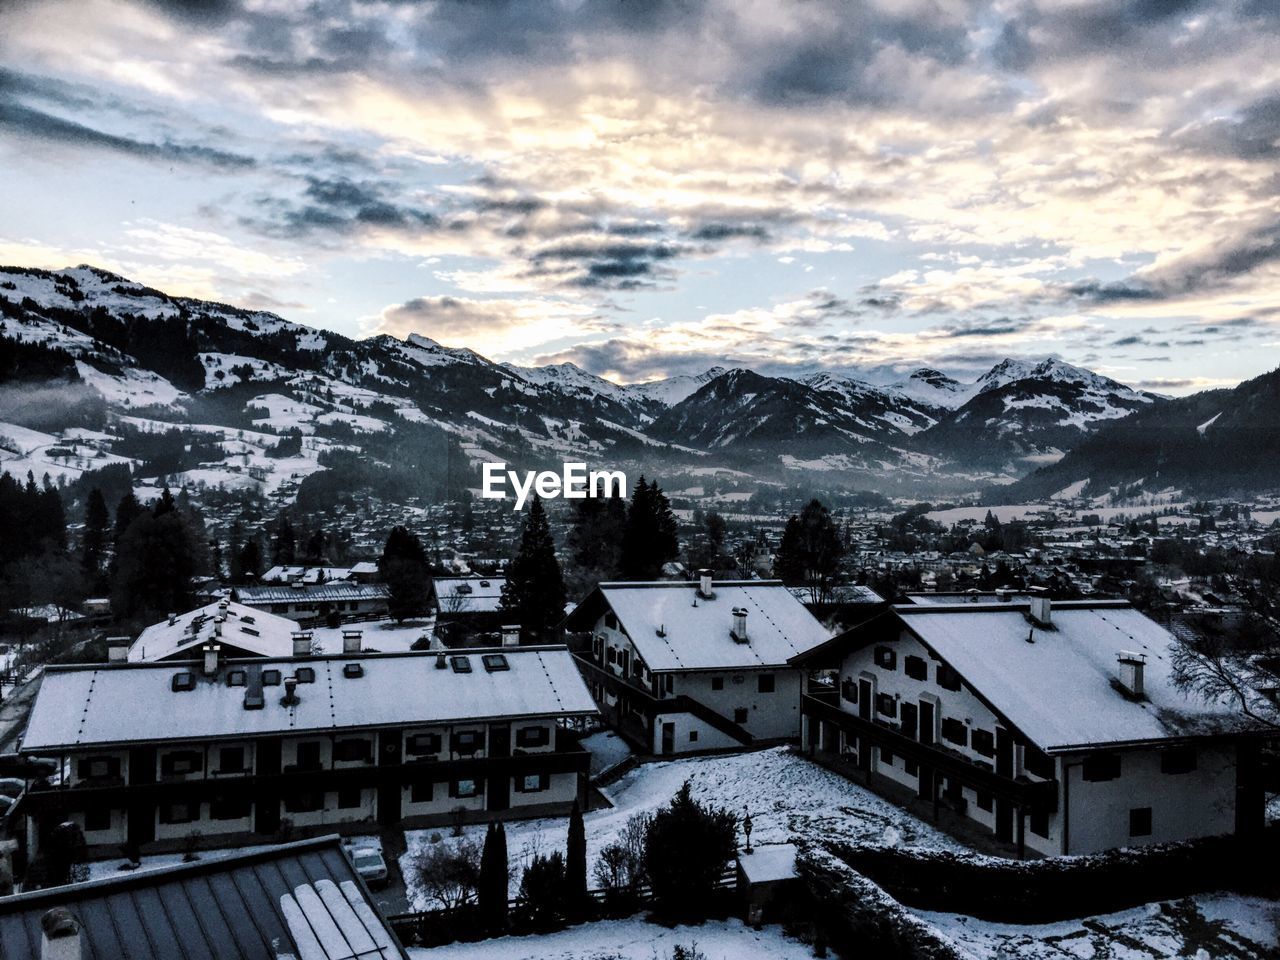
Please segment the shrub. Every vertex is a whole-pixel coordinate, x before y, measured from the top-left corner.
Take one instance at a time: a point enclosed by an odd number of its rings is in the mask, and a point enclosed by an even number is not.
[[[527,920],[533,927],[544,929],[554,926],[562,915],[566,904],[567,883],[564,857],[558,850],[548,855],[535,855],[524,871],[520,889],[520,901]]]
[[[473,903],[476,899],[480,878],[481,850],[474,841],[464,839],[452,844],[432,842],[421,847],[410,857],[409,874],[429,900],[446,910],[454,910]]]
[[[653,893],[657,913],[667,919],[703,919],[714,910],[718,879],[737,852],[736,815],[725,809],[699,803],[691,797],[691,785],[687,780],[669,804],[655,813],[645,835],[644,865]]]

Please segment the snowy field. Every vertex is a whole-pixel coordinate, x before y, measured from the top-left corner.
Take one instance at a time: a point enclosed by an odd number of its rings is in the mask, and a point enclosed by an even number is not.
[[[1274,901],[1231,895],[1203,895],[1183,900],[1153,904],[1113,914],[1051,924],[1028,926],[990,923],[965,916],[922,912],[917,913],[977,960],[1038,960],[1122,958],[1126,960],[1184,957],[1206,960],[1221,958],[1259,960],[1280,956],[1280,904]]]
[[[686,779],[691,780],[693,797],[740,813],[749,811],[753,821],[752,844],[778,844],[800,837],[966,851],[965,846],[889,802],[782,747],[748,753],[712,756],[644,764],[602,791],[615,806],[585,815],[590,870],[603,847],[617,840],[629,817],[640,812],[650,813],[669,802]],[[518,869],[536,853],[546,853],[566,847],[567,818],[508,822],[506,828],[509,858]],[[415,910],[428,909],[428,903],[411,878],[409,862],[414,852],[434,836],[441,842],[451,842],[448,829],[406,831],[407,852],[400,861],[406,877],[408,900]],[[484,825],[466,828],[475,841],[483,841]],[[516,876],[510,888],[514,897],[519,882]]]
[[[1047,511],[1056,513],[1060,508],[1040,503],[1033,504],[987,505],[959,507],[927,513],[929,519],[947,526],[966,521],[981,522],[989,511],[1002,523],[1033,519]],[[1179,510],[1189,505],[1181,500],[1143,505],[1132,505],[1120,507],[1094,507],[1082,508],[1077,512],[1095,514],[1104,522],[1110,522],[1119,518],[1132,519],[1173,508]]]
[[[676,944],[686,947],[693,945],[709,960],[805,960],[813,955],[810,947],[785,937],[777,926],[768,926],[757,932],[738,920],[711,921],[699,926],[680,926],[670,929],[634,918],[587,924],[543,936],[507,937],[472,943],[458,943],[430,949],[409,948],[409,955],[417,960],[668,960]]]

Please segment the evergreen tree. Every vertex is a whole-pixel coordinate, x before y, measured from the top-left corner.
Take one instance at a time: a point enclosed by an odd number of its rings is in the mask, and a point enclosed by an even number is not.
[[[486,931],[497,932],[505,928],[507,921],[508,895],[508,858],[505,831],[501,823],[490,822],[487,830],[481,857],[479,880],[477,887],[477,896],[481,922]]]
[[[585,827],[581,809],[576,799],[570,813],[568,829],[566,865],[566,893],[570,915],[585,916],[589,903],[587,880],[587,849]]]
[[[388,613],[399,622],[426,614],[430,598],[430,570],[420,540],[403,526],[397,526],[390,531],[378,564],[380,574],[388,589]]]
[[[574,501],[566,542],[568,553],[565,576],[573,595],[586,596],[600,581],[616,576],[620,564],[622,543],[626,526],[627,502],[619,497],[588,497]]]
[[[657,811],[650,822],[646,833],[644,856],[645,870],[651,884],[658,913],[667,920],[705,918],[711,909],[718,879],[737,851],[736,816],[728,810],[700,804],[692,798],[690,784],[687,780],[668,806]]]
[[[256,580],[262,573],[262,549],[256,537],[250,537],[244,543],[237,555],[238,576],[235,580],[239,583],[250,583]]]
[[[167,613],[184,611],[192,605],[191,578],[197,571],[196,551],[188,526],[181,514],[174,509],[157,516],[145,511],[132,522],[122,536],[117,554],[117,568],[113,592],[113,607],[121,616],[157,618]]]
[[[143,506],[136,496],[131,491],[122,497],[116,508],[114,526],[114,537],[115,545],[118,551],[120,541],[125,532],[135,519],[144,512]]]
[[[85,510],[85,520],[81,546],[81,564],[86,576],[95,585],[102,573],[111,517],[101,490],[95,487],[90,492],[87,498]]]
[[[294,530],[287,515],[281,514],[275,535],[272,544],[272,562],[273,566],[290,565],[295,564],[296,546],[296,539]]]
[[[501,601],[502,613],[521,626],[521,642],[537,642],[550,639],[564,615],[566,593],[551,531],[540,499],[534,497],[524,526],[518,553],[508,566]]]
[[[774,574],[788,584],[808,586],[814,602],[822,602],[829,597],[843,552],[839,534],[826,507],[814,498],[799,513],[789,518],[774,560]]]
[[[304,561],[309,564],[320,565],[325,563],[327,546],[329,541],[327,534],[321,529],[317,529],[306,541]]]
[[[668,500],[656,482],[648,484],[642,474],[634,490],[623,538],[620,562],[620,575],[626,580],[653,580],[659,577],[663,565],[677,556],[679,551],[678,526]]]
[[[176,510],[177,508],[175,501],[167,484],[164,488],[160,497],[155,503],[153,507],[153,515],[158,518]]]

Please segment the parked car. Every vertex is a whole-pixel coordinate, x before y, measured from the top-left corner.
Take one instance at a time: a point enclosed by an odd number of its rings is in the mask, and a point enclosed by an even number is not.
[[[356,871],[372,889],[382,887],[389,883],[390,873],[379,842],[369,841],[354,844],[348,843],[348,851]]]

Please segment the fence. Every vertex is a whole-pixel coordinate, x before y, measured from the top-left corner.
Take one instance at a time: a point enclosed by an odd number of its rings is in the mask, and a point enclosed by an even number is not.
[[[442,931],[451,931],[455,937],[474,925],[467,922],[476,913],[476,904],[470,903],[456,908],[443,908],[388,916],[388,922],[403,944],[425,943],[442,944],[450,941],[439,937]],[[627,915],[639,907],[651,905],[655,898],[651,887],[646,882],[625,890],[589,889],[587,894],[602,912],[606,911],[612,899],[617,899]],[[732,891],[737,889],[737,866],[729,865],[714,884],[717,891]],[[524,903],[519,898],[508,900],[508,912],[516,915]]]

